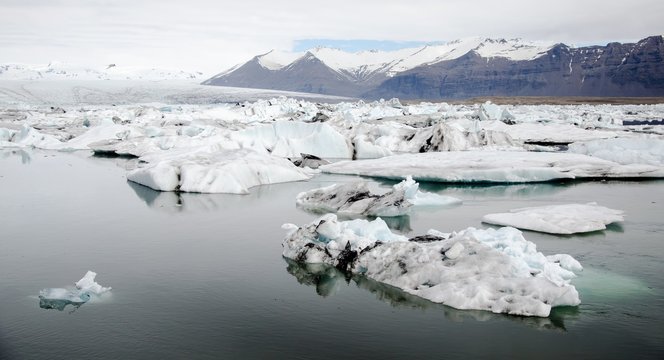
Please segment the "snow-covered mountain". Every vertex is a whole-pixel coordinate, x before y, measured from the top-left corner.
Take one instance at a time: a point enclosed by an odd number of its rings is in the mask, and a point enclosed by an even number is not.
[[[183,80],[187,79],[194,80],[201,78],[203,74],[200,72],[188,72],[180,70],[127,66],[112,64],[96,67],[86,67],[58,62],[52,62],[48,64],[0,64],[0,80],[115,80]]]
[[[541,43],[529,42],[519,39],[494,39],[475,37],[453,41],[438,45],[429,45],[413,48],[408,48],[392,51],[379,51],[373,50],[357,52],[347,52],[339,49],[323,47],[316,47],[305,52],[295,53],[282,52],[274,50],[256,57],[259,64],[269,70],[280,70],[308,56],[314,57],[333,70],[352,79],[360,81],[368,79],[379,74],[390,76],[421,66],[458,58],[472,50],[484,58],[501,57],[513,60],[530,60],[543,55],[556,44],[550,43]]]
[[[580,48],[548,42],[534,42],[517,39],[468,38],[437,45],[430,45],[393,51],[363,51],[354,53],[332,48],[318,47],[299,54],[274,50],[255,57],[246,63],[238,65],[207,80],[203,84],[300,91],[347,96],[384,97],[397,96],[407,98],[446,98],[493,95],[528,95],[535,89],[534,95],[548,95],[547,83],[556,84],[552,95],[587,95],[606,96],[655,95],[664,93],[664,78],[658,80],[664,72],[662,61],[662,36],[645,38],[636,44],[611,43],[605,47],[596,46]],[[645,81],[649,73],[633,78],[605,79],[596,88],[584,83],[594,77],[606,78],[622,71],[618,66],[631,68],[645,60],[650,65],[640,66],[640,71],[653,72],[655,83],[653,88],[652,79]],[[473,83],[474,78],[483,78],[483,83],[479,85]],[[655,52],[659,57],[638,56]],[[445,84],[456,84],[452,93]],[[612,64],[615,56],[621,64]],[[637,82],[625,87],[624,82]],[[511,83],[515,79],[519,80],[517,86]],[[467,82],[473,88],[464,88]],[[609,66],[598,70],[599,65]]]

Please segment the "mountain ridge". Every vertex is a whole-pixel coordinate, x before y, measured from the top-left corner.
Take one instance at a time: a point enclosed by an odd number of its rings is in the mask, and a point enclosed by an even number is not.
[[[651,36],[634,43],[610,43],[605,46],[572,47],[562,43],[525,41],[521,39],[468,38],[437,45],[429,45],[392,51],[366,51],[351,53],[336,49],[318,47],[301,53],[287,53],[274,50],[254,57],[247,62],[204,81],[205,85],[252,87],[370,98],[391,97],[427,99],[460,98],[482,96],[664,96],[664,73],[662,36]],[[294,68],[316,61],[318,66],[306,65],[307,70]]]

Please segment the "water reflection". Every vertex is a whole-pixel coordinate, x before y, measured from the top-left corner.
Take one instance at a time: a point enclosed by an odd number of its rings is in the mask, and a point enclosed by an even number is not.
[[[31,155],[26,151],[22,149],[3,149],[1,150],[0,151],[0,156],[3,158],[9,158],[15,156],[20,157],[21,159],[21,163],[25,165],[30,163],[32,160]]]
[[[145,186],[127,180],[127,183],[141,200],[142,200],[151,208],[169,212],[208,212],[220,209],[223,205],[223,195],[217,194],[201,194],[195,193],[167,192],[157,191]]]
[[[565,322],[578,318],[578,307],[562,307],[554,308],[549,317],[545,318],[506,315],[477,310],[459,310],[409,294],[397,288],[359,275],[347,274],[329,265],[323,264],[309,264],[299,263],[284,257],[287,264],[287,272],[296,278],[300,284],[314,287],[317,294],[323,297],[328,297],[338,293],[344,286],[353,282],[357,287],[368,291],[376,296],[376,298],[396,308],[413,308],[443,312],[446,318],[454,322],[473,321],[480,321],[511,320],[538,329],[566,331]]]

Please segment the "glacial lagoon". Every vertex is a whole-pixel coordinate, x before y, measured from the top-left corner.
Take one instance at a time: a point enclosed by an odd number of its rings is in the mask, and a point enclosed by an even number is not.
[[[97,157],[86,151],[69,153],[22,149],[5,149],[0,152],[0,217],[3,231],[0,240],[0,358],[233,358],[416,358],[539,357],[627,358],[637,353],[643,358],[660,358],[664,352],[664,251],[663,240],[664,181],[628,182],[617,181],[485,186],[451,186],[423,183],[421,189],[463,199],[461,206],[412,211],[410,216],[385,219],[393,230],[406,235],[419,235],[432,228],[443,231],[490,227],[480,222],[483,215],[526,206],[593,202],[625,211],[626,221],[598,232],[574,236],[557,236],[525,231],[524,235],[546,254],[569,253],[582,263],[585,269],[574,282],[582,301],[579,307],[556,308],[549,318],[531,318],[453,309],[415,297],[387,285],[320,265],[301,265],[282,259],[283,223],[307,224],[318,216],[296,208],[294,199],[299,192],[331,184],[358,180],[355,176],[320,175],[309,181],[254,187],[249,195],[202,194],[158,192],[125,180],[129,159]],[[109,296],[94,302],[51,309],[40,308],[39,290],[71,285],[89,270],[96,271],[99,284],[114,287]],[[372,186],[387,187],[395,182],[373,181]]]

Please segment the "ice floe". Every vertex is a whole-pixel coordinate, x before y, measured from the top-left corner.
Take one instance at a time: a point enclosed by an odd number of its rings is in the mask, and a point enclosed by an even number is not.
[[[330,173],[360,175],[396,179],[404,178],[406,174],[411,174],[413,178],[419,181],[429,181],[457,183],[462,182],[512,183],[539,182],[563,179],[605,178],[609,179],[630,178],[664,178],[664,167],[644,164],[623,165],[613,162],[585,155],[565,153],[550,153],[515,151],[459,151],[396,155],[377,159],[339,162],[320,167],[322,171]]]
[[[83,278],[76,282],[74,288],[48,288],[41,290],[39,295],[40,303],[40,307],[48,309],[56,309],[62,311],[68,304],[77,307],[91,300],[98,298],[102,295],[110,291],[112,287],[103,287],[95,281],[96,273],[92,271],[88,271]]]
[[[653,178],[662,176],[663,139],[656,133],[644,134],[645,128],[624,127],[622,121],[663,118],[664,105],[624,106],[592,105],[553,106],[545,105],[534,106],[498,105],[490,103],[469,105],[438,103],[403,104],[397,99],[370,102],[360,101],[325,104],[283,97],[240,102],[192,104],[194,94],[165,98],[175,103],[135,103],[144,98],[128,103],[120,93],[102,91],[88,99],[83,92],[75,103],[47,104],[38,101],[33,105],[28,95],[23,102],[0,100],[0,108],[0,147],[33,147],[59,151],[92,150],[98,154],[140,157],[145,164],[128,174],[130,179],[159,190],[213,192],[225,191],[245,193],[251,185],[306,179],[278,159],[288,158],[304,168],[315,168],[325,163],[322,159],[378,159],[371,162],[336,163],[323,166],[325,171],[402,179],[409,174],[419,181],[519,183],[579,178]],[[221,186],[220,168],[244,162],[245,171],[238,183]],[[275,162],[267,173],[282,175],[268,176],[263,171],[251,176],[247,162],[255,163],[260,155],[262,164]],[[555,151],[570,145],[570,153],[533,154],[524,150]],[[255,151],[246,161],[242,158],[247,151]],[[97,97],[105,94],[109,98],[99,102]],[[188,179],[181,185],[180,174]],[[419,155],[402,153],[430,153]]]
[[[660,166],[664,166],[664,139],[658,138],[622,138],[616,139],[595,140],[586,142],[577,142],[569,145],[569,152],[588,155],[622,164],[631,164],[636,163]]]
[[[343,184],[338,184],[299,193],[296,199],[297,206],[306,210],[317,212],[334,212],[344,215],[393,216],[398,216],[407,214],[412,206],[445,206],[461,204],[461,200],[453,197],[419,191],[419,184],[410,177],[395,185],[387,193],[379,194],[370,191],[368,182],[355,182]]]
[[[503,226],[510,226],[522,229],[555,234],[570,234],[596,231],[606,229],[606,225],[624,220],[622,211],[608,208],[592,203],[586,204],[574,204],[554,205],[514,209],[507,213],[497,213],[485,215],[481,220],[486,223]]]
[[[362,275],[372,279],[401,289],[408,293],[459,309],[472,309],[527,316],[548,316],[553,306],[577,306],[580,302],[578,293],[570,282],[575,276],[574,272],[582,269],[581,265],[569,255],[555,255],[548,257],[537,251],[535,244],[526,240],[520,231],[510,228],[480,230],[472,228],[449,234],[432,231],[428,234],[409,239],[404,236],[392,233],[380,218],[370,222],[365,220],[339,221],[334,214],[328,214],[303,227],[287,223],[282,227],[289,231],[283,242],[283,256],[302,263],[325,263],[336,267],[341,270]]]
[[[307,180],[312,176],[286,159],[245,149],[241,150],[220,150],[211,152],[206,150],[158,153],[141,157],[145,164],[127,173],[127,179],[159,191],[181,191],[186,192],[247,194],[250,188],[259,185],[293,181]]]

